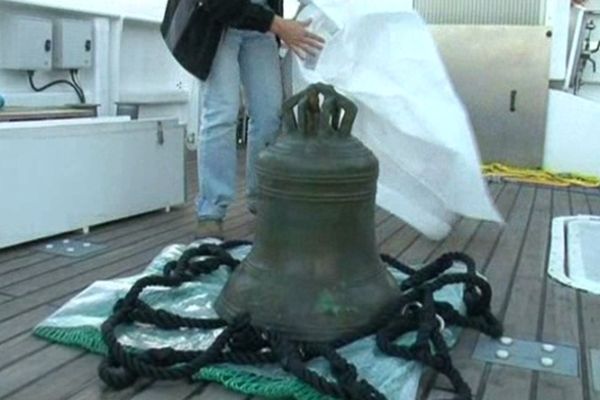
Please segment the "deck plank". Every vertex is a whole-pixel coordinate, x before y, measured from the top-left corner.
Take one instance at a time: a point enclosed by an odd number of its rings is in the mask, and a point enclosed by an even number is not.
[[[576,293],[572,290],[560,284],[553,280],[548,280],[545,310],[544,317],[543,335],[542,339],[551,342],[566,344],[570,344],[577,343],[579,336],[576,309]],[[553,194],[553,217],[566,216],[571,215],[569,197],[568,192],[562,191],[555,191]]]
[[[246,396],[235,393],[215,384],[210,384],[200,393],[194,394],[185,400],[241,400],[246,399],[250,396]]]
[[[483,222],[478,229],[477,233],[463,250],[472,257],[481,272],[485,272],[502,236],[504,230],[509,229],[490,222]],[[477,390],[481,376],[481,371],[485,364],[472,359],[471,355],[478,336],[476,332],[466,330],[462,334],[452,352],[454,363],[463,376],[465,380],[471,387],[473,391]],[[498,198],[496,204],[499,211],[504,217],[506,222],[510,224],[511,220],[516,213],[517,201],[519,193],[519,186],[512,184],[506,184]],[[443,376],[438,376],[433,387],[440,390],[447,390],[451,389],[450,383]]]
[[[457,251],[464,252],[473,239],[482,228],[483,222],[481,221],[463,218],[454,228],[450,235],[425,258],[425,262],[430,262],[448,252],[455,252]],[[420,392],[417,399],[426,400],[439,397],[439,393],[448,393],[445,391],[440,391],[434,388],[438,379],[441,383],[445,378],[439,377],[435,370],[426,369],[421,379],[420,388]],[[497,203],[504,189],[505,185],[501,182],[500,184],[490,184],[490,193],[495,202]]]
[[[544,306],[540,310],[543,320],[541,324],[541,333],[537,339],[542,341],[567,345],[579,346],[579,330],[577,312],[577,295],[575,291],[547,277],[545,281],[546,285]],[[550,399],[563,399],[568,398],[581,399],[583,395],[580,379],[560,376],[548,373],[534,373],[534,384],[535,382],[532,398],[541,400]],[[568,190],[553,190],[552,217],[564,216],[572,214]]]
[[[142,272],[147,266],[151,259],[158,254],[166,246],[175,243],[185,244],[191,242],[193,235],[191,232],[179,237],[172,237],[153,249],[151,251],[151,255],[145,263],[142,263],[132,268],[128,268],[112,276],[108,277],[110,279],[126,277]],[[239,226],[239,219],[233,219],[227,221],[224,228],[224,233],[227,239],[247,239],[247,237],[239,236],[236,234],[232,234],[231,232],[242,229],[249,222],[247,221]],[[56,306],[61,306],[80,291],[76,292],[71,292],[62,295],[52,301],[52,304]],[[193,221],[192,226],[196,223]],[[230,223],[233,225],[228,225]]]
[[[110,278],[122,272],[132,270],[142,265],[148,264],[155,255],[171,240],[192,239],[192,224],[189,223],[175,229],[166,231],[145,240],[117,250],[106,258],[95,258],[77,265],[81,270],[65,279],[42,288],[36,291],[5,303],[0,309],[0,322],[43,304],[49,303],[64,295],[75,294],[97,280]]]
[[[581,378],[579,382],[582,388],[584,397],[596,400],[600,397],[600,393],[594,390],[589,349],[593,348],[598,348],[597,346],[600,341],[600,331],[598,331],[599,325],[597,321],[600,314],[600,302],[597,295],[590,294],[583,291],[577,291],[577,304],[579,337],[581,368]],[[571,215],[588,215],[593,212],[593,204],[600,200],[597,196],[590,201],[590,197],[581,191],[571,190],[570,195]]]
[[[150,388],[143,391],[131,398],[133,400],[162,400],[166,399],[173,400],[185,400],[191,396],[199,390],[202,390],[202,384],[191,384],[187,381],[179,380],[181,381],[161,382],[155,382]]]
[[[403,260],[411,265],[425,264],[432,261],[447,252],[462,252],[468,244],[472,240],[473,236],[482,222],[467,218],[461,218],[454,226],[449,235],[441,241],[432,241],[423,235],[408,249],[403,254]],[[503,185],[494,184],[490,188],[490,192],[492,199],[496,200],[502,191]]]
[[[45,399],[94,400],[143,400],[163,398],[187,400],[241,400],[247,397],[226,390],[217,385],[189,384],[185,382],[159,383],[140,381],[133,387],[123,391],[108,390],[95,373],[99,357],[76,350],[49,344],[30,335],[30,329],[55,309],[52,305],[61,304],[93,281],[128,275],[141,270],[168,243],[190,241],[195,224],[193,206],[191,202],[171,213],[154,213],[100,226],[86,236],[87,241],[101,240],[114,244],[105,252],[80,260],[66,259],[31,250],[40,243],[0,251],[0,380],[0,398],[8,394],[10,400],[30,398],[43,392]],[[520,338],[542,338],[546,340],[579,344],[582,339],[586,347],[600,348],[600,320],[595,317],[600,306],[597,296],[570,294],[540,277],[545,276],[546,252],[551,214],[589,212],[600,214],[600,192],[553,190],[517,184],[493,184],[489,187],[503,215],[507,216],[507,226],[502,228],[496,224],[465,219],[458,222],[450,236],[441,242],[432,242],[398,219],[379,209],[376,215],[377,238],[381,250],[412,264],[429,261],[445,252],[463,250],[474,258],[481,270],[487,273],[495,289],[494,310],[505,316],[507,333]],[[482,399],[499,400],[511,397],[518,399],[581,399],[599,400],[598,394],[578,380],[483,364],[469,358],[477,336],[466,330],[453,352],[457,366]],[[227,238],[252,238],[255,217],[247,213],[242,197],[230,211],[225,227]],[[431,399],[448,397],[448,383],[435,375],[429,380],[427,393]],[[188,191],[191,197],[198,186],[192,181]],[[189,175],[194,176],[194,163],[189,163]],[[2,297],[6,288],[14,298]],[[580,312],[573,317],[573,303]]]
[[[535,189],[530,187],[522,187],[518,196],[514,214],[510,217],[489,263],[485,268],[485,272],[493,289],[492,309],[500,320],[504,319],[513,282],[513,278],[518,266],[524,240],[533,210]],[[477,398],[488,399],[497,398],[498,394],[509,398],[522,398],[528,395],[532,378],[521,371],[516,371],[508,368],[486,363],[485,367],[479,371],[477,378],[478,385],[471,385]],[[500,370],[511,376],[510,383],[497,374],[492,374],[496,370]]]
[[[44,262],[23,271],[17,271],[10,276],[10,284],[4,287],[7,293],[16,296],[23,296],[55,283],[67,279],[84,271],[84,259],[67,259],[60,257],[55,260]],[[105,262],[124,256],[123,249],[130,249],[132,253],[136,251],[136,244],[155,237],[163,232],[175,231],[185,224],[193,229],[194,219],[193,214],[185,214],[174,219],[170,222],[150,226],[133,234],[128,234],[109,242],[110,250],[90,257],[86,257],[85,260],[95,259]],[[227,222],[235,223],[235,218]]]
[[[24,332],[31,330],[34,325],[53,312],[56,309],[46,304],[40,304],[39,306],[26,312],[16,313],[10,318],[0,323],[0,345],[9,340],[10,340]],[[2,306],[2,309],[10,307],[10,302]]]
[[[412,241],[408,247],[402,251],[400,257],[403,262],[416,268],[424,265],[429,256],[435,249],[441,245],[440,241],[429,240],[425,235],[419,235],[416,240]],[[459,221],[458,226],[463,226]]]
[[[31,279],[25,280],[4,289],[20,297],[6,302],[0,310],[0,321],[44,303],[53,301],[60,297],[77,292],[95,280],[104,279],[118,273],[117,269],[130,270],[148,262],[167,244],[175,242],[188,242],[192,240],[195,219],[191,217],[176,217],[176,222],[165,224],[160,224],[141,230],[135,235],[127,235],[126,241],[106,252],[79,260],[70,259],[65,262],[62,257],[56,258],[39,266],[44,272]],[[225,222],[235,224],[237,220],[244,217],[238,214]],[[67,289],[66,294],[61,289]]]
[[[90,227],[90,234],[84,234],[79,231],[69,232],[50,238],[43,239],[2,250],[0,252],[0,276],[17,269],[38,263],[57,256],[50,254],[39,252],[35,249],[44,242],[66,238],[78,240],[87,240],[100,243],[142,230],[149,226],[171,221],[180,213],[190,212],[194,208],[193,201],[189,201],[185,204],[173,208],[171,213],[166,213],[162,210],[153,211],[119,220]],[[188,199],[192,199],[197,188],[195,167],[191,169],[188,165]],[[241,214],[245,210],[232,211],[243,203],[240,195],[231,207],[229,214]],[[244,184],[238,183],[238,193],[242,190]]]
[[[174,210],[171,214],[163,213],[154,213],[140,217],[140,222],[135,219],[130,219],[110,225],[104,226],[92,231],[87,235],[74,235],[67,236],[71,239],[77,240],[82,239],[95,243],[102,244],[109,246],[106,250],[92,255],[96,256],[111,251],[114,247],[119,245],[119,239],[126,238],[130,235],[134,235],[147,229],[175,220],[188,210]],[[29,255],[15,260],[8,260],[0,263],[0,285],[4,287],[8,286],[15,282],[37,274],[40,266],[46,265],[49,260],[59,260],[65,265],[80,260],[68,257],[64,257],[42,252],[36,250]]]
[[[29,328],[21,334],[6,341],[0,345],[0,370],[1,370],[11,365],[21,359],[39,351],[44,348],[50,346],[49,342],[38,338],[32,335]]]
[[[29,384],[73,361],[78,358],[83,356],[83,352],[75,349],[63,346],[49,346],[29,356],[23,358],[0,371],[0,398],[4,398],[17,392]]]
[[[36,399],[42,391],[45,399],[119,399],[164,397],[173,398],[173,390],[182,390],[180,398],[184,398],[193,393],[190,385],[184,384],[171,388],[162,384],[155,384],[156,390],[143,392],[152,382],[139,382],[129,390],[115,392],[107,389],[98,379],[96,371],[99,357],[73,349],[52,345],[30,335],[31,328],[55,309],[46,305],[57,298],[64,301],[97,279],[128,275],[142,269],[164,246],[173,242],[189,242],[195,223],[193,204],[189,203],[183,207],[177,208],[170,213],[158,212],[130,218],[96,227],[87,235],[69,233],[56,237],[83,238],[89,241],[109,244],[108,250],[83,259],[72,259],[39,252],[34,249],[41,241],[0,251],[0,285],[13,293],[17,298],[7,296],[0,299],[6,303],[0,313],[0,387],[0,398],[11,393],[10,399],[27,399],[37,392]],[[239,195],[226,220],[226,227],[240,228],[248,223],[244,201]],[[188,187],[189,199],[193,196],[197,186],[192,182]],[[195,180],[194,172],[187,174]],[[28,373],[19,377],[19,371]]]
[[[404,228],[407,225],[398,219],[392,216],[388,216],[378,224],[376,221],[377,231],[377,243],[380,244],[388,240],[392,236]]]
[[[109,261],[123,256],[128,253],[119,250],[127,248],[136,251],[135,244],[153,237],[158,233],[172,230],[180,227],[183,221],[192,219],[184,215],[168,223],[152,226],[134,234],[128,234],[116,238],[106,243],[109,248],[101,253],[92,256],[79,259],[66,257],[59,257],[39,263],[29,268],[20,269],[5,275],[2,285],[5,292],[14,296],[23,296],[58,282],[62,281],[80,273],[85,270],[84,266],[93,265],[84,261],[95,260]]]
[[[80,386],[75,393],[69,396],[65,396],[63,400],[129,400],[133,397],[151,388],[154,383],[153,381],[146,379],[139,379],[131,386],[122,390],[115,390],[108,387],[101,381],[96,372],[91,375],[92,379],[85,384]],[[92,362],[97,366],[101,359],[88,354],[86,357],[92,358]]]
[[[90,355],[89,358],[90,360],[94,359],[93,363],[96,366],[91,366],[92,370],[93,370],[92,377],[96,374],[95,369],[97,367],[97,363],[99,359],[98,357]],[[156,255],[160,249],[154,249],[152,250],[148,250],[148,259]],[[139,266],[140,269],[144,267],[147,263],[146,261]],[[122,271],[121,274],[124,275],[129,275],[128,271]],[[161,248],[169,242],[165,242],[159,247]],[[74,283],[71,281],[69,281],[69,287]],[[32,373],[35,378],[36,369]],[[72,368],[68,365],[66,365],[65,368]],[[60,372],[58,376],[63,376]],[[40,317],[37,322],[43,318]],[[52,293],[60,293],[55,291]],[[73,361],[76,359],[74,358],[71,360]],[[45,370],[40,372],[46,372]],[[83,381],[78,383],[84,383]],[[46,311],[46,315],[48,314]],[[62,398],[66,396],[60,397]]]
[[[48,274],[55,269],[71,266],[79,263],[84,259],[102,256],[127,245],[143,239],[156,232],[157,227],[164,231],[170,227],[180,226],[184,221],[194,221],[194,207],[189,206],[167,213],[158,213],[142,218],[137,225],[134,220],[116,224],[112,229],[104,227],[85,236],[84,240],[107,245],[106,249],[83,258],[75,258],[56,256],[40,252],[29,257],[26,265],[21,261],[17,263],[8,263],[0,264],[0,292],[5,288],[9,295],[14,292],[18,295],[22,294],[14,284],[22,282],[33,283],[30,278],[42,275],[44,273]],[[227,221],[240,218],[244,211],[240,203],[235,203]]]
[[[588,350],[593,349],[600,350],[600,296],[582,292],[581,295],[581,305],[580,310],[584,328]],[[589,212],[593,215],[600,215],[600,192],[590,192],[586,196],[589,207]],[[590,390],[590,400],[600,400],[600,392],[593,390],[593,384]],[[590,369],[590,381],[591,379],[591,367]]]
[[[33,251],[30,243],[25,243],[27,244],[22,244],[17,246],[13,246],[9,248],[3,249],[0,250],[0,263],[10,260],[15,260],[30,255]]]
[[[380,252],[387,254],[400,259],[404,262],[403,254],[413,243],[419,239],[420,233],[410,226],[406,224],[381,243],[379,246]]]
[[[548,242],[548,229],[551,223],[551,217],[550,213],[552,196],[552,192],[547,189],[537,189],[532,215],[522,248],[515,275],[514,283],[506,300],[506,311],[504,321],[506,336],[527,340],[535,340],[538,330],[540,315],[539,310],[542,302],[543,282],[545,278],[546,250]],[[497,398],[507,391],[502,387],[508,383],[518,391],[506,395],[529,397],[534,377],[533,371],[497,365],[493,365],[490,371],[489,382],[498,382],[493,385],[488,384],[486,388],[486,398]]]
[[[52,254],[36,251],[37,247],[43,242],[51,241],[66,238],[77,240],[85,240],[97,243],[104,244],[109,241],[134,233],[142,231],[147,228],[173,220],[182,214],[189,212],[191,208],[189,204],[181,207],[174,207],[170,214],[163,211],[155,211],[113,222],[92,227],[89,234],[84,234],[80,232],[72,232],[34,242],[29,245],[29,254],[14,258],[3,257],[0,261],[0,275],[4,275],[12,271],[27,267],[49,259],[58,257]]]
[[[6,398],[6,400],[25,400],[39,398],[41,393],[44,400],[61,400],[69,397],[78,392],[79,388],[92,381],[97,373],[99,359],[89,354],[85,354],[75,358],[60,367],[51,369],[48,373],[26,384],[22,388]],[[53,346],[49,351],[60,346]]]
[[[51,254],[45,253],[40,252],[34,249],[30,249],[32,250],[26,255],[12,259],[7,259],[0,263],[0,278],[4,278],[4,276],[9,274],[12,272],[20,270],[42,262],[56,258],[57,256]]]

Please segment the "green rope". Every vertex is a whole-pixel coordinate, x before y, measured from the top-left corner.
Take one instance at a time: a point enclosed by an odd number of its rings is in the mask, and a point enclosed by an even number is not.
[[[39,326],[32,331],[34,335],[51,342],[72,347],[82,348],[91,352],[102,355],[106,355],[108,351],[100,333],[97,328],[89,327],[63,328],[43,326]]]
[[[218,383],[231,390],[248,395],[253,395],[268,398],[293,398],[299,400],[332,400],[331,397],[323,396],[309,386],[294,378],[272,378],[262,377],[248,372],[244,372],[223,366],[202,368],[193,378],[196,381],[209,381]],[[97,354],[106,355],[108,350],[98,329],[93,327],[60,328],[58,327],[40,326],[34,329],[33,334],[38,337],[59,344],[84,349]]]
[[[331,397],[325,396],[317,392],[309,386],[294,378],[287,378],[275,379],[258,376],[250,373],[238,371],[227,368],[213,367],[203,369],[193,377],[196,380],[206,380],[216,382],[231,390],[249,395],[259,396],[267,398],[293,398],[299,400],[333,400]]]

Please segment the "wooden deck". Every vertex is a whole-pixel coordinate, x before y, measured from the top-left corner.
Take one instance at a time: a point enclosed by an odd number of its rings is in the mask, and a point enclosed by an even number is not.
[[[589,348],[600,349],[600,298],[563,287],[545,277],[551,217],[583,213],[600,215],[600,190],[546,188],[513,184],[491,183],[491,190],[508,223],[504,226],[462,219],[444,242],[430,242],[408,226],[381,210],[377,212],[377,231],[381,251],[395,255],[410,264],[430,260],[446,251],[465,251],[475,259],[494,287],[494,310],[505,322],[507,334],[516,338],[574,345],[579,348],[581,377],[573,378],[483,363],[470,358],[477,336],[472,332],[465,332],[454,352],[456,362],[473,389],[477,399],[546,400],[599,400],[600,393],[594,391],[590,371]],[[30,333],[33,326],[74,295],[96,280],[131,275],[141,270],[165,246],[172,243],[192,241],[195,221],[194,206],[190,203],[169,213],[157,212],[93,228],[86,240],[106,244],[106,251],[81,259],[53,256],[36,250],[40,242],[0,251],[0,399],[139,400],[162,399],[176,400],[243,399],[214,385],[192,385],[185,383],[138,382],[135,387],[119,392],[106,389],[95,374],[99,357],[81,351],[51,344],[33,337]],[[240,199],[230,211],[225,227],[228,238],[252,238],[253,218],[246,210],[244,202]],[[449,398],[448,383],[431,373],[426,373],[422,380],[420,399]],[[190,199],[196,190],[194,165],[191,159],[189,165]],[[71,238],[81,234],[64,235]]]

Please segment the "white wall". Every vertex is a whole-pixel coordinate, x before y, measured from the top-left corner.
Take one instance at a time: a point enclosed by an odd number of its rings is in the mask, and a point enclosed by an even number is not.
[[[42,106],[78,102],[77,97],[72,90],[66,86],[56,86],[43,93],[34,94],[29,85],[26,72],[0,69],[0,91],[6,97],[7,105]],[[0,2],[0,24],[17,15],[24,15],[50,19],[65,16],[69,17],[74,15],[69,13],[62,14],[43,9],[31,8]],[[86,92],[91,101],[95,101],[94,95],[95,89],[93,85],[95,81],[95,76],[99,71],[100,66],[105,58],[96,52],[100,49],[95,47],[94,59],[101,60],[98,66],[81,71],[82,79]],[[67,76],[63,71],[36,72],[35,80],[38,86],[49,81],[63,78]],[[102,44],[107,33],[100,28],[95,31],[95,38]],[[94,17],[90,15],[81,18],[95,23]],[[0,41],[4,39],[0,36]]]
[[[167,1],[168,0],[114,0],[115,5],[123,15],[130,16],[142,17],[154,20],[162,20]],[[100,2],[97,0],[87,0],[91,2]]]
[[[11,3],[66,10],[98,15],[107,15],[120,16],[157,21],[161,20],[167,0],[0,0],[4,3]]]
[[[164,99],[169,104],[149,106],[142,111],[144,117],[176,115],[187,124],[191,133],[197,130],[198,100],[198,83],[176,64],[164,46],[158,32],[158,23],[162,18],[166,0],[0,0],[0,19],[9,17],[14,13],[24,13],[48,18],[67,17],[85,18],[93,22],[96,42],[94,67],[82,72],[83,84],[89,99],[101,105],[100,115],[115,115],[115,101],[142,99]],[[600,175],[599,140],[594,122],[600,120],[600,85],[592,85],[590,81],[600,81],[600,72],[594,76],[588,71],[586,77],[589,83],[581,89],[581,99],[552,91],[549,112],[545,163],[548,168],[564,171],[584,172]],[[77,98],[69,87],[55,87],[44,93],[35,94],[29,89],[26,73],[0,70],[0,91],[7,99],[9,105],[55,105],[75,102]],[[551,71],[551,79],[559,80],[564,77],[568,36],[569,2],[565,0],[547,0],[547,23],[553,26],[554,38]],[[57,71],[36,75],[39,84],[65,76]],[[286,16],[291,17],[297,10],[298,0],[286,0]],[[600,0],[588,0],[588,7],[600,8]],[[600,41],[600,19],[596,36]]]
[[[0,24],[2,17],[7,18],[16,13],[48,18],[70,17],[87,19],[94,22],[95,46],[94,67],[80,72],[88,101],[100,104],[99,113],[104,116],[114,115],[116,111],[115,102],[140,100],[151,101],[166,101],[166,105],[147,105],[141,111],[142,116],[151,117],[176,115],[183,122],[188,122],[188,130],[192,133],[196,132],[198,121],[198,82],[177,65],[164,45],[158,30],[168,0],[0,0]],[[26,73],[0,69],[0,91],[7,100],[7,105],[20,106],[50,106],[77,102],[77,98],[72,89],[66,86],[54,87],[43,93],[33,93],[29,86]],[[67,76],[62,72],[36,72],[37,85]],[[299,4],[297,0],[285,0],[285,15],[289,17],[294,15]]]
[[[582,173],[600,176],[600,129],[597,124],[600,119],[600,69],[597,73],[593,72],[589,63],[583,77],[583,85],[576,96],[562,91],[550,90],[544,167],[552,171]],[[574,29],[575,19],[568,12],[569,19],[562,14],[553,20],[554,25],[555,39],[560,41],[561,53],[564,45],[563,40],[569,36],[569,28]],[[564,75],[557,74],[559,61],[556,50],[553,54],[553,72],[552,79],[563,79]],[[592,47],[600,38],[600,18],[592,17],[595,21],[598,28],[592,33]],[[588,0],[585,7],[589,10],[600,10],[600,0]],[[600,53],[596,53],[593,57],[600,67]],[[561,3],[562,0],[549,0]],[[563,7],[569,2],[564,1]]]
[[[553,171],[589,174],[600,177],[600,103],[569,94],[561,91],[551,90],[549,101],[548,123],[544,164],[544,168]]]
[[[162,19],[167,0],[1,0],[41,6],[45,6],[61,8],[71,10],[78,10],[90,13],[99,14],[104,14],[104,13],[157,21]],[[293,16],[299,4],[298,0],[286,0],[284,3],[285,11],[285,15],[289,17]]]
[[[546,23],[552,30],[553,35],[552,38],[551,59],[550,74],[550,80],[563,80],[566,75],[566,69],[568,53],[569,30],[570,12],[570,5],[568,1],[564,0],[548,0],[546,10]]]
[[[0,0],[0,20],[20,15],[35,16],[52,20],[58,18],[76,18],[92,21],[94,28],[94,66],[79,72],[89,102],[100,104],[99,113],[104,116],[115,115],[117,101],[153,101],[157,103],[143,112],[143,116],[177,116],[181,122],[189,122],[189,129],[196,130],[196,110],[190,111],[190,104],[198,103],[192,97],[197,84],[195,79],[180,68],[168,51],[159,33],[159,23],[162,19],[165,0]],[[77,98],[72,89],[65,85],[55,86],[42,93],[34,93],[29,86],[26,72],[0,69],[0,91],[7,100],[7,106],[51,106],[77,102]],[[35,80],[38,86],[56,79],[65,78],[69,75],[62,71],[36,72]],[[143,1],[144,7],[139,7]]]

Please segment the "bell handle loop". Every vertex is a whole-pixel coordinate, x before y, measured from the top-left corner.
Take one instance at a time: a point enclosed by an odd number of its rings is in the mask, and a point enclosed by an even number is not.
[[[300,92],[286,100],[283,104],[282,108],[283,110],[283,114],[282,118],[284,127],[288,133],[292,133],[298,130],[298,123],[294,111],[295,108],[306,93]]]
[[[282,125],[285,133],[289,134],[294,132],[298,129],[298,125],[295,117],[293,108],[285,110],[284,111],[282,117]]]
[[[297,116],[298,124],[298,132],[303,135],[306,131],[307,123],[307,117],[306,113],[307,109],[307,101],[306,97],[302,97],[304,98],[301,98],[297,105],[298,109],[298,118]]]
[[[337,133],[340,123],[340,115],[341,111],[338,104],[336,97],[326,96],[324,101],[322,107],[319,124],[321,128],[325,128],[328,132],[332,130]]]
[[[349,136],[356,118],[358,110],[357,106],[351,101],[337,92],[333,86],[320,83],[312,86],[325,97],[322,108],[320,120],[320,126],[323,128],[329,128],[344,136]],[[342,118],[342,112],[344,113]]]
[[[332,126],[334,130],[339,131],[341,124],[341,119],[342,111],[339,105],[337,98],[335,100],[335,107],[333,112],[331,122],[332,120]]]
[[[340,133],[347,136],[351,135],[352,127],[356,119],[358,111],[358,107],[353,102],[346,98],[342,96],[338,95],[339,96],[337,99],[340,109],[344,111],[344,116],[341,122],[339,130]]]
[[[308,136],[316,136],[320,130],[332,132],[345,136],[349,136],[356,118],[358,110],[357,106],[347,98],[339,94],[332,86],[321,83],[317,83],[310,86],[303,91],[289,98],[283,105],[283,125],[286,132],[292,134],[298,132]],[[322,106],[320,104],[320,98],[321,94],[324,98]],[[296,106],[298,107],[297,118],[295,111]]]
[[[318,92],[314,91],[307,94],[309,95],[301,100],[298,105],[298,130],[306,136],[316,136],[318,132],[318,120],[320,111],[319,108],[319,101]]]

